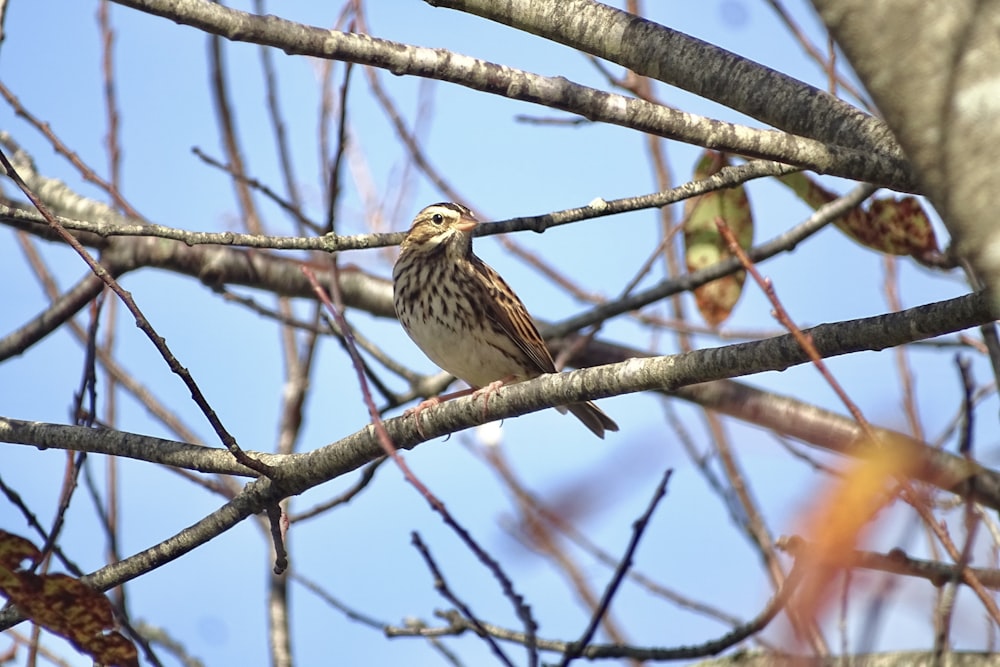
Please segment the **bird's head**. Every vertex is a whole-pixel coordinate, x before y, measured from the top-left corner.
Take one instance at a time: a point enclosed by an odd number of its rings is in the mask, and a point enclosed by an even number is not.
[[[469,209],[457,203],[437,203],[424,208],[415,217],[401,247],[404,252],[408,250],[420,252],[441,251],[463,253],[471,250],[472,234],[479,223]]]

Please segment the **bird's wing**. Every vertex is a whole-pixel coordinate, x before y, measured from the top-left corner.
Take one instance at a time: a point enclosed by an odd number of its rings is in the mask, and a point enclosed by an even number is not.
[[[551,354],[533,322],[525,306],[497,272],[478,258],[473,256],[475,270],[481,274],[490,292],[480,305],[484,308],[487,318],[501,329],[508,337],[527,357],[541,373],[552,373],[556,370]]]

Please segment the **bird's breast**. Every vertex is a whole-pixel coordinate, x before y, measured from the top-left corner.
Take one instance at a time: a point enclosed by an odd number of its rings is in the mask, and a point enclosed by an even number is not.
[[[487,316],[484,304],[489,295],[484,285],[478,284],[476,275],[450,263],[407,261],[402,256],[394,269],[394,303],[398,318],[413,341],[438,366],[475,387],[482,387],[496,380],[512,377],[522,379],[531,376],[524,371],[532,366],[525,359],[522,351]]]

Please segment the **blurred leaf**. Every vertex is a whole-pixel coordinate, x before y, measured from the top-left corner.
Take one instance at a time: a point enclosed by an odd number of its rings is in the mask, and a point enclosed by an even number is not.
[[[919,200],[911,196],[898,197],[889,196],[872,200],[867,209],[859,207],[854,209],[835,223],[836,227],[860,244],[877,251],[893,255],[919,257],[940,252],[932,226]],[[783,183],[812,208],[816,209],[836,198],[835,194],[823,188],[801,171],[778,178]]]
[[[716,221],[720,219],[727,224],[743,248],[750,248],[753,237],[753,221],[748,199],[744,186],[739,186],[704,194],[688,199],[685,203],[684,235],[686,264],[689,271],[702,269],[729,258],[731,254],[724,239],[718,231]],[[729,317],[742,292],[745,275],[743,270],[694,289],[694,294],[697,306],[704,320],[712,326],[717,326]],[[713,175],[730,163],[724,154],[713,151],[706,151],[696,164],[693,180],[701,180]]]
[[[138,667],[137,649],[128,639],[111,629],[114,624],[111,604],[103,595],[78,579],[63,574],[37,575],[20,569],[24,560],[36,560],[41,554],[31,542],[16,535],[0,531],[0,591],[28,618],[38,625],[66,639],[77,649],[93,658],[96,663],[120,667]]]
[[[820,490],[812,505],[799,519],[800,531],[805,536],[817,558],[807,561],[807,575],[796,596],[794,605],[801,618],[815,618],[836,603],[841,590],[837,581],[840,570],[852,566],[854,550],[861,548],[866,535],[873,526],[877,515],[896,498],[895,489],[900,479],[909,479],[918,463],[906,454],[906,448],[876,444],[866,449],[873,453],[850,466],[842,477]]]
[[[9,573],[19,568],[25,560],[35,560],[41,556],[40,551],[28,540],[5,532],[0,530],[0,585],[6,584]]]

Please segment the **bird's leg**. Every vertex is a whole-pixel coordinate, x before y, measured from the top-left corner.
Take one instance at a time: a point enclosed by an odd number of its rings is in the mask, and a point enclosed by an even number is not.
[[[446,401],[466,396],[471,393],[473,400],[483,397],[483,418],[488,415],[488,401],[490,396],[498,391],[502,386],[517,378],[513,374],[479,388],[471,387],[450,393],[426,399],[414,407],[404,411],[403,417],[412,416],[416,419],[417,430],[421,437],[425,437],[420,419],[420,413],[426,409],[440,404]]]
[[[446,401],[465,396],[474,393],[474,389],[470,387],[465,389],[442,395],[432,397],[425,400],[415,406],[404,411],[402,417],[413,416],[416,421],[416,428],[421,437],[427,437],[422,429],[420,418],[420,413],[426,409],[440,404]]]

